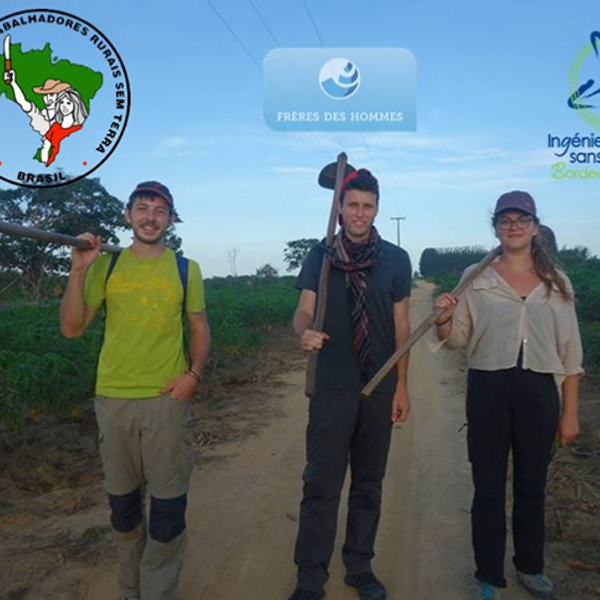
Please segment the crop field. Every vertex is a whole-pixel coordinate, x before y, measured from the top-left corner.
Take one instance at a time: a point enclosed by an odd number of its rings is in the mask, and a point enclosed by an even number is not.
[[[77,413],[78,407],[92,397],[97,359],[103,333],[103,320],[99,317],[81,338],[67,340],[59,332],[59,301],[54,299],[39,303],[31,303],[15,300],[3,305],[0,314],[0,424],[11,427],[21,427],[27,418],[50,413]],[[294,277],[271,278],[239,277],[208,280],[206,284],[207,309],[214,340],[208,369],[223,368],[246,353],[257,350],[270,328],[289,326],[298,296],[293,286]]]

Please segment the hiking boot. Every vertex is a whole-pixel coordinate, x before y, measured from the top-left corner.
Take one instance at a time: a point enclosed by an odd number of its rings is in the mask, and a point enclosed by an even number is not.
[[[344,582],[348,585],[357,588],[358,593],[361,600],[385,600],[387,597],[387,592],[385,586],[377,579],[371,571],[358,574],[347,574],[344,579]]]
[[[501,600],[501,589],[487,582],[475,579],[470,593],[469,600]]]
[[[556,590],[553,581],[548,577],[542,574],[531,575],[523,573],[517,570],[516,573],[516,580],[521,585],[533,596],[542,600],[552,600],[556,598]]]
[[[309,590],[300,588],[296,588],[292,595],[290,596],[289,600],[320,600],[325,597],[325,593],[323,590],[317,591]]]

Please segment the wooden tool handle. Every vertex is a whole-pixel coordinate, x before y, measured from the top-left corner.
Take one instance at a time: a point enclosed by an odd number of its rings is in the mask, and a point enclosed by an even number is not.
[[[88,241],[76,237],[23,226],[3,221],[0,221],[0,233],[2,233],[18,237],[22,237],[63,245],[73,246],[83,249],[90,249],[91,247]],[[110,253],[117,253],[122,250],[120,247],[108,244],[101,244],[101,250]]]
[[[333,198],[328,225],[326,243],[328,248],[332,247],[337,221],[341,191],[341,185],[345,174],[347,159],[347,155],[343,152],[338,155],[335,185]],[[321,332],[323,329],[328,292],[330,270],[331,266],[331,259],[327,254],[323,259],[318,288],[317,303],[314,322],[312,329]],[[310,353],[307,369],[305,389],[305,393],[308,397],[313,396],[316,379],[316,371],[317,367],[318,351],[316,350]]]
[[[446,310],[442,308],[435,308],[427,318],[418,326],[365,386],[362,391],[362,396],[369,397],[374,390],[391,371],[402,357],[433,325],[438,317]],[[452,295],[459,297],[480,274],[500,255],[502,247],[498,246],[482,259],[463,281],[458,284],[452,291]]]

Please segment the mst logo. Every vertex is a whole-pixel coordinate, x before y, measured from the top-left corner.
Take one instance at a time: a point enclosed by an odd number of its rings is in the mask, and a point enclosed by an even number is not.
[[[107,160],[118,144],[125,130],[130,110],[130,87],[125,67],[115,47],[95,26],[77,16],[56,10],[37,9],[17,12],[0,19],[0,28],[3,74],[0,84],[0,179],[13,184],[28,187],[53,187],[63,185],[89,175]]]

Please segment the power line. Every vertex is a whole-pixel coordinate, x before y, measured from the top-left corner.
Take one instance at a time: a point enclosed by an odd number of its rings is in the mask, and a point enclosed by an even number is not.
[[[378,163],[375,159],[374,156],[371,151],[371,148],[366,139],[364,136],[363,132],[359,130],[359,134],[364,144],[367,149],[371,162],[374,164],[377,169],[377,170],[380,175],[381,171]]]
[[[248,47],[234,31],[225,18],[210,0],[206,0],[207,3],[212,10],[249,57],[261,73],[263,73],[262,66],[254,56]],[[328,158],[330,158],[330,151],[326,148],[318,137],[312,132],[310,132]],[[271,30],[261,16],[261,20],[269,32]],[[250,2],[256,12],[260,15],[259,11],[254,4]],[[273,38],[276,39],[274,35],[270,32]]]
[[[248,1],[260,20],[274,42],[277,46],[281,47],[281,44],[276,37],[261,13],[253,1],[254,0],[248,0]]]
[[[316,33],[319,39],[321,46],[325,45],[322,37],[315,21],[307,3],[306,0],[301,0],[305,7],[307,13],[312,23]]]
[[[317,25],[316,21],[313,16],[306,1],[307,0],[301,0],[304,6],[314,28],[321,45],[323,48],[325,45],[324,40]],[[380,169],[378,163],[375,159],[370,147],[366,139],[363,134],[363,132],[359,130],[359,134],[363,143],[367,150],[370,159],[373,164],[379,173]],[[343,145],[340,139],[334,134],[340,145],[343,149]]]
[[[261,12],[253,0],[247,0],[256,14],[262,23],[271,38],[277,47],[281,48],[282,45],[275,35]],[[340,139],[334,131],[333,135],[337,141],[339,146],[340,150],[343,150],[343,145]],[[320,145],[324,148],[324,147],[319,138],[314,132],[311,132],[314,138],[318,141]],[[297,74],[294,66],[288,59],[288,63],[293,71]],[[287,54],[285,54],[286,58],[287,61]]]
[[[250,58],[257,68],[262,72],[262,68],[249,49],[230,26],[226,20],[213,4],[210,0],[206,0],[207,3],[231,34],[236,40]]]

